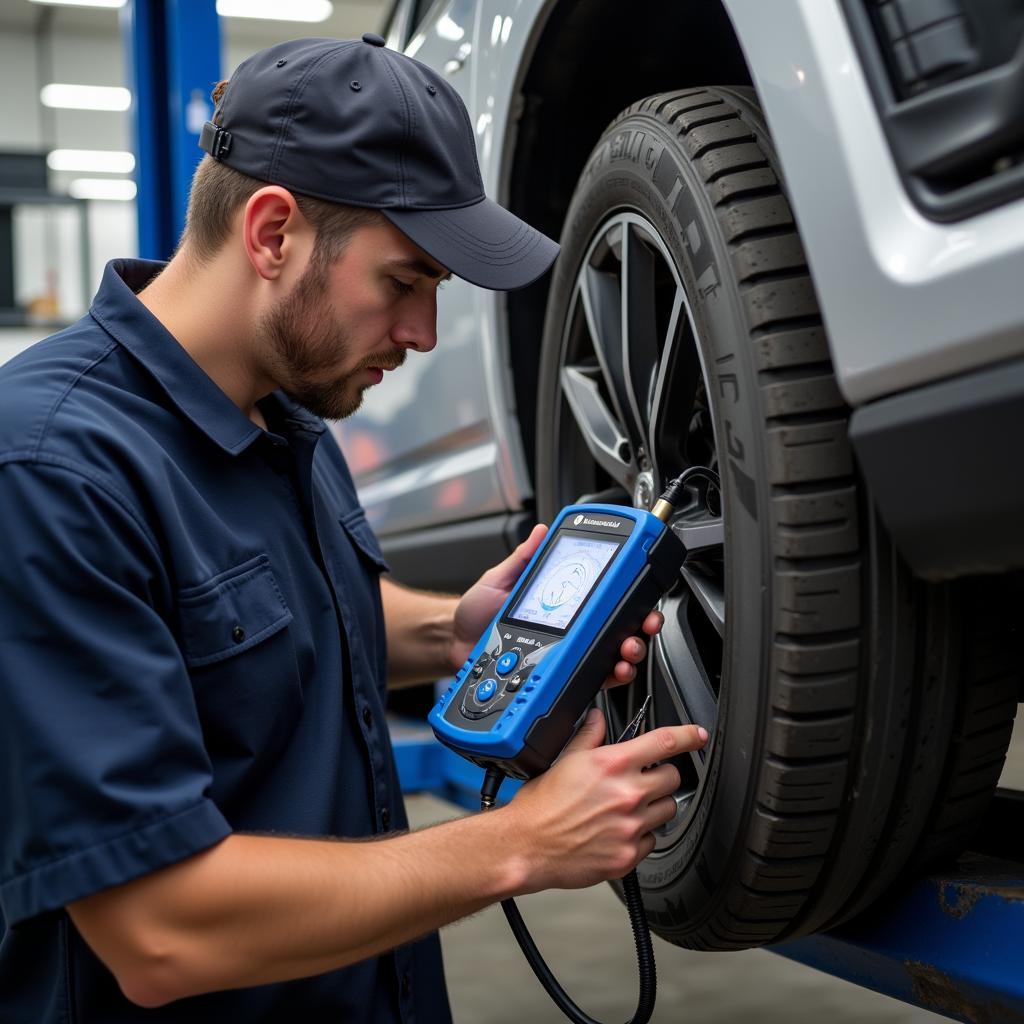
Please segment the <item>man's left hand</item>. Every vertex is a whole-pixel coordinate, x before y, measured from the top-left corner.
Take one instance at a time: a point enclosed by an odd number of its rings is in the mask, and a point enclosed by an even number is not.
[[[485,628],[490,624],[546,535],[548,527],[538,523],[527,538],[502,562],[485,572],[460,600],[455,610],[451,660],[453,671],[457,671],[468,657]],[[620,649],[621,660],[616,663],[603,685],[607,687],[629,683],[636,677],[636,665],[643,661],[647,653],[647,643],[639,636],[626,638]],[[642,631],[648,636],[657,635],[664,622],[664,617],[659,611],[651,611],[643,622]]]

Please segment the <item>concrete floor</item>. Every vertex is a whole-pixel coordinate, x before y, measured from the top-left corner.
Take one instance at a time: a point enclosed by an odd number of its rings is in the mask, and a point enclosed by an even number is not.
[[[699,953],[681,949],[654,938],[658,975],[658,1003],[652,1021],[661,1024],[686,1020],[709,1024],[862,1024],[924,1024],[948,1019],[859,987],[763,950],[721,954]],[[635,1008],[637,978],[634,950],[626,911],[605,885],[582,891],[541,893],[519,901],[525,919],[556,976],[585,1011],[608,1024],[629,1019]],[[532,974],[512,936],[500,908],[492,907],[441,932],[451,1001],[456,1024],[520,1024],[524,1022],[556,1022],[562,1019]],[[414,828],[461,815],[460,808],[421,794],[407,800]],[[1024,714],[1019,714],[1001,785],[1024,790]]]
[[[658,977],[658,1002],[652,1021],[656,1024],[674,1024],[683,1020],[705,1024],[862,1024],[923,1024],[947,1020],[762,950],[720,954],[686,951],[654,938]],[[635,1008],[637,985],[635,952],[626,911],[607,885],[579,891],[549,891],[517,901],[532,933],[557,978],[586,1012],[607,1024],[628,1020]],[[492,908],[443,930],[441,936],[455,1024],[517,1024],[563,1020],[525,962],[499,907]],[[413,828],[461,815],[462,810],[428,795],[407,798]]]

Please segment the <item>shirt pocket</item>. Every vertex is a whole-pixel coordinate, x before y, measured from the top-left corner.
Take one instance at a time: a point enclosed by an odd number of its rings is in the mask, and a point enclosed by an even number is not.
[[[387,669],[386,636],[379,575],[390,569],[372,529],[366,519],[364,509],[358,507],[338,517],[339,522],[355,556],[347,554],[351,566],[345,574],[346,589],[351,599],[351,615],[358,633],[358,648],[366,659],[366,671],[374,681],[383,701],[386,687]],[[350,636],[350,645],[355,652],[357,645]]]
[[[390,567],[383,554],[376,537],[366,518],[364,509],[360,507],[339,517],[339,521],[352,543],[371,569],[380,572],[390,571]]]
[[[201,584],[178,591],[181,650],[191,678],[205,741],[215,767],[219,757],[231,758],[234,771],[252,769],[272,758],[285,744],[302,709],[303,699],[294,639],[288,627],[293,618],[266,555],[259,555],[220,573]]]

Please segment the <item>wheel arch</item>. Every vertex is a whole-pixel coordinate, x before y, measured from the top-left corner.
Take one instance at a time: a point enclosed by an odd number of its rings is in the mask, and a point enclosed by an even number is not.
[[[659,91],[706,85],[752,85],[752,80],[736,34],[721,0],[701,0],[664,6],[659,0],[636,0],[630,7],[630,17],[623,20],[620,0],[555,0],[537,20],[540,26],[520,68],[515,102],[521,114],[507,126],[516,139],[504,149],[510,156],[504,193],[510,210],[557,240],[577,179],[594,144],[614,117],[632,102]],[[538,283],[507,296],[508,337],[516,408],[530,482],[535,479],[536,403],[539,354],[550,276],[546,274]],[[538,172],[548,176],[539,188]]]

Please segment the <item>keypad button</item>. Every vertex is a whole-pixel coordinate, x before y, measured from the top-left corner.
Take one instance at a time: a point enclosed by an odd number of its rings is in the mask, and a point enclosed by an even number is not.
[[[502,655],[496,662],[496,670],[499,675],[506,676],[514,670],[519,661],[519,654],[514,651],[509,651]]]
[[[497,683],[492,679],[488,679],[483,682],[477,687],[476,694],[476,700],[482,704],[492,699],[497,691]]]

